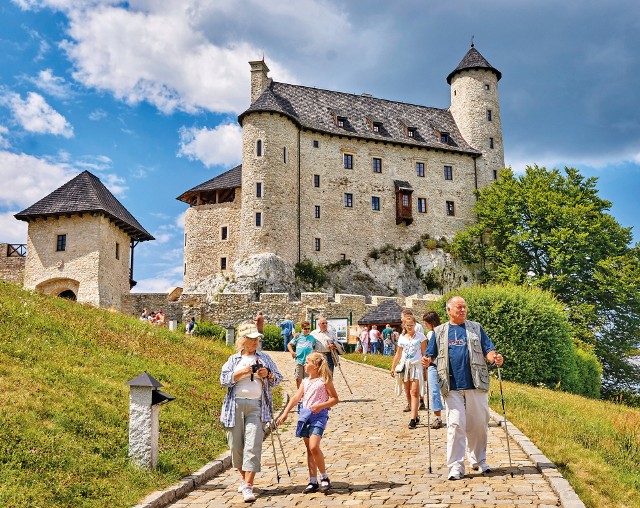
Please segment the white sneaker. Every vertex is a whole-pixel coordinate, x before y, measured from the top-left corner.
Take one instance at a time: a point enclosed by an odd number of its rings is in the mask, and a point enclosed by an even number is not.
[[[477,471],[478,470],[482,473],[491,473],[493,469],[493,468],[486,463],[487,462],[483,462],[479,464],[472,465],[472,469]]]
[[[253,491],[253,486],[251,485],[246,485],[246,483],[242,491],[242,494],[245,502],[253,502],[257,499],[256,498]]]
[[[455,470],[451,470],[453,471],[450,471],[448,476],[448,480],[461,480],[463,477],[464,476],[462,472]]]
[[[238,494],[239,493],[242,493],[244,488],[245,488],[246,484],[244,480],[241,480],[241,481],[237,489]]]

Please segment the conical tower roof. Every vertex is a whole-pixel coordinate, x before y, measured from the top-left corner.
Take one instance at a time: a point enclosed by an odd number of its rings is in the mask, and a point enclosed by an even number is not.
[[[48,217],[84,213],[101,212],[114,221],[116,225],[135,240],[139,241],[154,240],[153,236],[147,232],[131,214],[113,195],[96,176],[86,170],[31,206],[15,215],[16,219],[26,221],[41,217]]]
[[[479,51],[475,49],[473,42],[470,48],[459,64],[447,77],[447,83],[450,85],[454,75],[465,70],[478,69],[487,69],[495,73],[497,80],[501,80],[501,72],[496,69],[481,55]]]

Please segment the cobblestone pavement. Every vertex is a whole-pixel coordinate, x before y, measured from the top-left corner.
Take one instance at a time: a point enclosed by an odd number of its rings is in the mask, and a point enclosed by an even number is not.
[[[469,470],[461,481],[446,480],[446,428],[431,430],[432,474],[429,470],[427,412],[420,411],[421,422],[415,430],[408,429],[409,414],[402,412],[407,399],[394,396],[394,382],[387,371],[342,361],[342,369],[354,394],[350,393],[340,372],[336,369],[334,381],[341,402],[331,410],[329,424],[321,442],[333,488],[327,493],[317,493],[306,495],[302,492],[308,482],[305,448],[301,439],[295,437],[296,413],[290,414],[289,420],[279,431],[291,474],[289,478],[277,441],[275,442],[281,479],[277,482],[271,440],[268,436],[263,445],[262,471],[257,474],[254,488],[257,498],[254,507],[376,506],[395,507],[518,507],[522,506],[542,508],[559,506],[559,498],[522,449],[511,438],[510,443],[513,469],[510,469],[504,428],[491,424],[489,430],[488,463],[494,467],[494,472],[485,475]],[[173,504],[173,508],[210,508],[246,506],[237,490],[239,475],[235,469],[230,468]],[[292,395],[295,390],[292,358],[286,353],[270,353],[285,377],[282,387]]]

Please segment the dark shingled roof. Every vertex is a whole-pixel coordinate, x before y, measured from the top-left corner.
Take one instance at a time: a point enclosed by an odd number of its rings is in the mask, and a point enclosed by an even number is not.
[[[385,300],[376,307],[365,314],[362,318],[358,320],[358,325],[386,324],[388,323],[392,324],[401,322],[401,317],[402,307],[398,304],[396,300]]]
[[[486,69],[495,73],[498,81],[501,79],[501,72],[496,69],[492,66],[489,63],[475,48],[472,43],[472,46],[456,68],[447,76],[447,83],[450,84],[452,79],[455,74],[464,70],[477,69]]]
[[[135,240],[139,241],[154,240],[153,236],[147,232],[131,214],[113,195],[96,176],[88,171],[84,171],[71,180],[31,206],[15,215],[17,219],[29,222],[29,220],[41,217],[54,217],[64,215],[83,213],[101,212],[114,221],[116,225]]]
[[[211,191],[219,189],[229,189],[241,187],[242,171],[242,165],[239,165],[217,176],[186,191],[178,197],[176,199],[190,204],[190,198],[200,192]]]
[[[281,114],[289,118],[302,128],[324,133],[438,149],[451,152],[479,155],[479,151],[471,147],[463,138],[449,110],[428,107],[375,98],[367,94],[357,95],[271,81],[269,85],[264,91],[238,119],[241,125],[245,116],[254,112],[268,112]],[[383,124],[379,132],[372,132],[371,118]],[[344,127],[337,127],[335,120],[335,116],[344,116],[346,120]],[[406,127],[416,127],[415,137],[409,137],[406,132]],[[448,142],[441,142],[440,132],[450,133]]]

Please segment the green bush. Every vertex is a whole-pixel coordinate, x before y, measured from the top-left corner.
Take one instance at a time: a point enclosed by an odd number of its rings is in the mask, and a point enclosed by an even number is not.
[[[602,366],[593,352],[578,344],[576,351],[576,362],[578,374],[578,379],[581,385],[578,393],[593,398],[600,398],[601,394],[600,388],[602,372]]]
[[[314,264],[312,260],[304,259],[296,264],[294,268],[294,272],[296,279],[302,283],[305,289],[315,291],[320,289],[327,283],[329,279],[322,264]]]
[[[263,334],[264,334],[263,341],[263,349],[269,351],[282,351],[283,347],[283,339],[281,333],[280,335],[281,329],[277,325],[269,324],[265,324]]]
[[[226,330],[220,325],[216,323],[212,323],[204,321],[202,322],[196,322],[196,335],[210,338],[220,340],[224,342],[226,341]],[[182,333],[186,333],[186,324],[180,323],[178,326],[177,330]]]
[[[552,295],[537,288],[528,288],[512,285],[498,286],[476,286],[449,293],[433,305],[443,321],[448,320],[446,309],[446,299],[458,294],[466,300],[468,308],[468,319],[479,322],[505,358],[503,377],[512,381],[562,390],[594,397],[600,390],[600,378],[598,366],[586,352],[579,353],[571,338],[571,327],[562,306]]]

